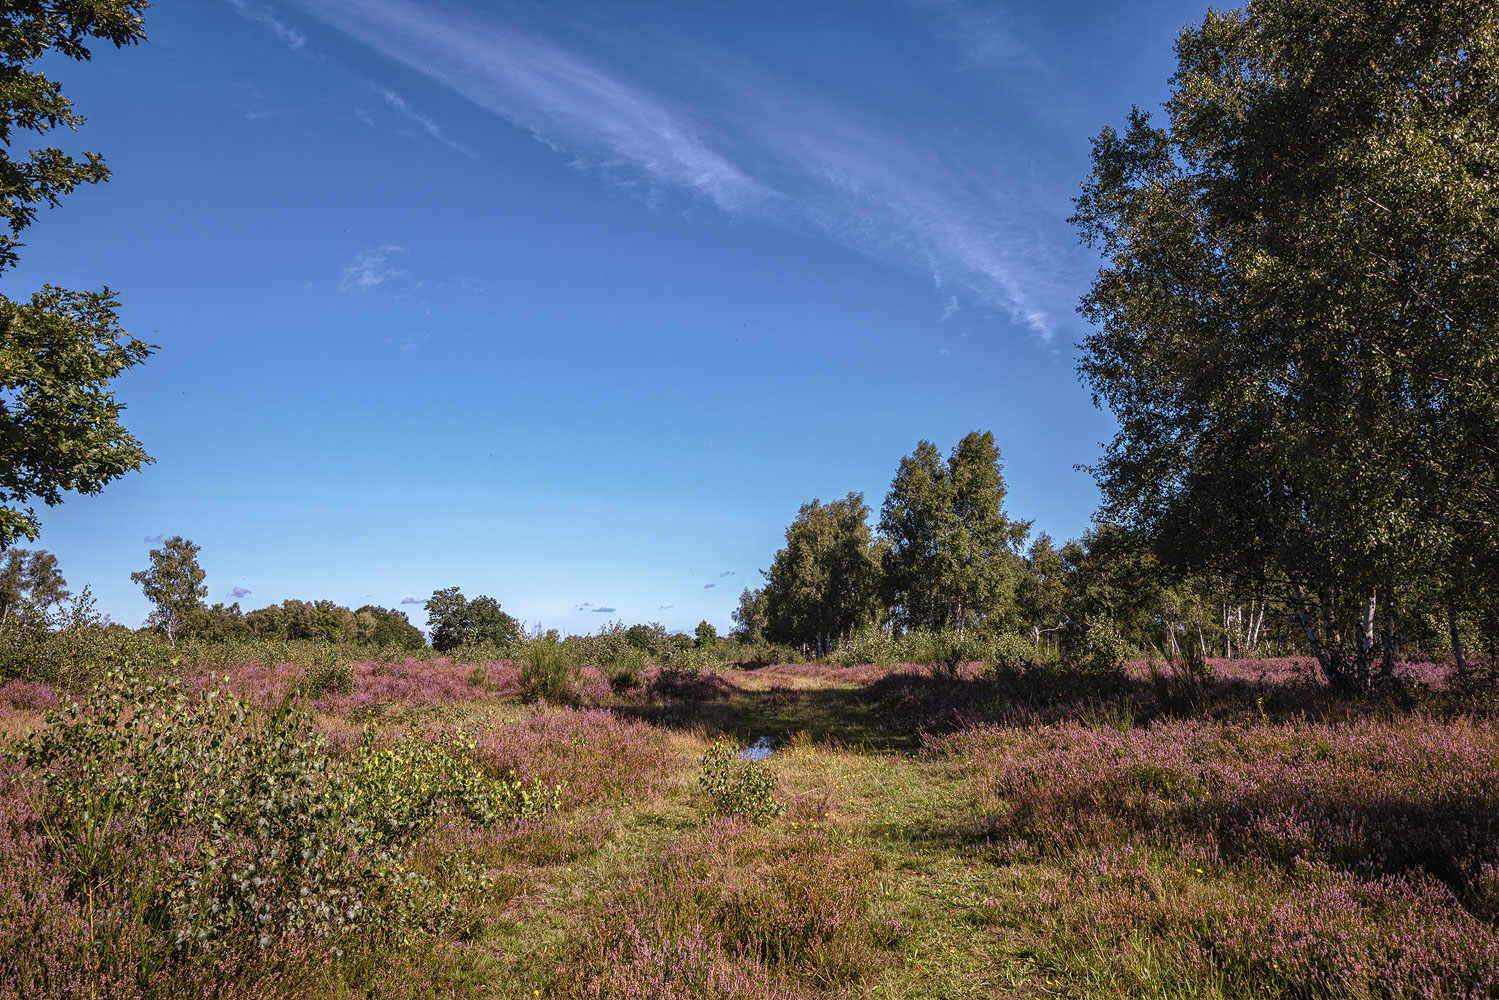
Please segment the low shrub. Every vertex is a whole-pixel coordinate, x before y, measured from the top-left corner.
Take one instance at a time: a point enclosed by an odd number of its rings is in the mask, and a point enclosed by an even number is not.
[[[721,814],[741,818],[755,824],[763,824],[781,814],[785,808],[777,793],[776,781],[763,762],[744,758],[737,743],[717,740],[704,754],[701,761],[700,785],[709,797],[715,810]]]
[[[521,663],[521,676],[523,687],[529,696],[559,702],[569,700],[573,671],[570,658],[561,643],[547,638],[541,638],[528,642]]]
[[[354,688],[355,672],[351,663],[336,656],[330,648],[319,649],[305,669],[305,678],[299,690],[306,697],[316,699],[328,694],[350,695]]]
[[[682,838],[599,907],[547,994],[559,997],[636,997],[772,998],[778,1000],[854,995],[843,988],[890,960],[888,951],[904,933],[903,925],[880,908],[881,889],[875,857],[863,850],[851,850],[829,833],[805,830],[788,840],[731,818],[713,820]]]
[[[0,960],[0,995],[69,995],[73,981],[134,984],[113,993],[174,995],[171,983],[198,970],[260,967],[273,956],[313,948],[336,958],[349,942],[405,941],[415,934],[440,934],[454,928],[469,899],[486,891],[486,875],[463,863],[423,875],[406,863],[409,845],[437,816],[458,815],[475,824],[546,809],[556,803],[539,789],[489,780],[473,764],[471,745],[422,741],[414,735],[384,750],[368,742],[348,765],[331,758],[307,715],[287,703],[269,712],[257,711],[220,689],[197,695],[178,681],[127,665],[109,668],[98,683],[48,714],[47,725],[14,744],[8,754],[15,769],[0,790],[0,866],[23,866],[25,879],[0,886],[0,924],[7,928]],[[76,950],[58,949],[62,939],[79,941]]]

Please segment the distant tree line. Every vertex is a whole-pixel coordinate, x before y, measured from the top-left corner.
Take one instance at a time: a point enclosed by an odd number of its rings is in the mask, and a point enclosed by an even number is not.
[[[801,508],[760,587],[741,592],[732,635],[742,641],[769,640],[825,656],[866,628],[896,635],[916,631],[1022,636],[1037,651],[1084,656],[1102,627],[1143,655],[1221,657],[1307,652],[1306,634],[1291,597],[1290,579],[1267,565],[1252,573],[1229,565],[1196,565],[1174,560],[1161,540],[1137,528],[1099,520],[1080,538],[1062,543],[1005,513],[1001,457],[990,432],[968,434],[944,461],[937,446],[923,440],[899,465],[876,524],[860,493],[827,504],[815,499]],[[1492,652],[1499,643],[1492,619],[1470,608],[1458,614],[1455,643],[1440,583],[1407,580],[1405,602],[1389,615],[1389,654],[1448,654],[1477,645]]]

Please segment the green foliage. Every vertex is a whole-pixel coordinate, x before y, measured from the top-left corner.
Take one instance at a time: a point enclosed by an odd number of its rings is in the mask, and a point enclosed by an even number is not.
[[[57,567],[56,557],[45,550],[32,551],[12,549],[4,553],[4,559],[0,566],[0,620],[24,603],[43,611],[69,597],[65,580]]]
[[[936,445],[922,440],[912,455],[903,458],[881,509],[880,530],[889,543],[882,556],[887,607],[900,627],[938,630],[949,626],[962,636],[969,623],[1004,615],[1012,606],[1018,560],[1014,551],[1029,530],[1029,523],[1011,522],[1002,508],[1005,495],[1000,453],[990,432],[972,432],[964,436],[944,464]]]
[[[453,814],[479,824],[554,810],[560,790],[487,777],[473,760],[473,739],[457,734],[429,738],[413,733],[381,748],[368,733],[352,763],[333,762],[307,715],[288,706],[261,714],[221,689],[195,698],[175,680],[126,664],[108,669],[98,683],[47,716],[47,725],[14,744],[9,753],[40,786],[42,826],[55,854],[66,861],[76,898],[125,900],[128,912],[113,912],[143,954],[134,958],[145,972],[190,953],[241,954],[269,948],[279,939],[328,940],[334,948],[353,940],[402,942],[415,933],[442,933],[459,919],[463,898],[487,891],[487,877],[456,857],[444,867],[441,886],[412,868],[410,852],[438,817]]]
[[[700,647],[706,646],[710,647],[716,644],[718,640],[718,636],[715,626],[703,619],[695,629],[695,644]]]
[[[124,333],[117,323],[115,296],[107,290],[82,293],[47,286],[23,303],[0,296],[0,441],[0,550],[22,537],[34,539],[41,528],[31,501],[57,505],[65,492],[98,493],[110,481],[152,460],[118,421],[122,407],[107,390],[114,377],[143,361],[154,348]],[[20,232],[34,222],[39,206],[55,206],[78,185],[104,181],[110,176],[99,153],[85,153],[81,161],[55,147],[33,149],[26,159],[15,158],[17,128],[43,134],[60,126],[73,131],[84,122],[56,84],[36,68],[49,51],[76,60],[89,60],[92,38],[123,47],[143,40],[144,0],[98,0],[85,4],[62,0],[15,0],[0,13],[0,77],[4,82],[0,113],[0,213],[10,233],[0,234],[0,273],[17,264]]]
[[[0,618],[0,679],[17,678],[46,682],[70,688],[89,681],[96,664],[119,654],[120,637],[113,636],[107,619],[96,611],[90,589],[86,587],[77,597],[49,606],[24,601],[13,608],[12,613]],[[119,630],[132,641],[135,636],[127,630]]]
[[[1181,33],[1166,120],[1159,126],[1137,109],[1120,132],[1108,127],[1093,141],[1093,168],[1072,221],[1106,260],[1081,308],[1097,329],[1084,343],[1079,369],[1095,398],[1113,411],[1120,429],[1094,471],[1105,498],[1104,516],[1142,533],[1177,570],[1279,577],[1326,677],[1337,686],[1365,689],[1378,644],[1376,598],[1387,604],[1413,579],[1433,578],[1442,601],[1461,607],[1482,601],[1499,577],[1499,531],[1492,516],[1499,494],[1499,249],[1499,138],[1492,111],[1499,92],[1499,6],[1442,0],[1397,13],[1387,4],[1318,5],[1284,0],[1253,0],[1242,10],[1213,11]]]
[[[701,759],[700,786],[709,797],[715,810],[721,814],[739,817],[757,825],[765,823],[784,812],[784,805],[778,796],[776,781],[763,762],[746,759],[740,755],[740,748],[735,742],[720,740],[711,745]]]
[[[150,550],[151,568],[131,574],[131,580],[141,586],[146,598],[157,607],[149,622],[163,629],[170,645],[174,646],[201,608],[201,598],[207,593],[203,583],[205,573],[196,560],[200,547],[178,535],[164,541],[162,548]]]
[[[766,608],[764,591],[760,589],[755,590],[745,587],[742,591],[736,608],[731,616],[736,625],[731,635],[742,642],[762,642],[766,619]]]
[[[549,638],[535,639],[526,645],[521,661],[521,677],[523,686],[529,695],[557,702],[565,701],[570,697],[573,668],[570,658],[561,643]]]
[[[316,698],[326,694],[350,694],[355,686],[353,665],[339,657],[331,647],[320,646],[306,668],[305,679],[299,690],[305,697]]]
[[[470,602],[456,586],[434,592],[426,603],[431,644],[437,650],[445,652],[462,647],[486,644],[504,648],[519,644],[523,638],[521,624],[502,610],[499,603],[492,598],[481,595]]]
[[[839,637],[878,616],[880,557],[867,520],[869,512],[861,493],[850,493],[845,499],[824,505],[818,499],[802,506],[796,520],[786,530],[786,546],[776,553],[764,590],[766,636],[791,645],[805,644],[821,655],[831,650]]]
[[[648,654],[643,650],[633,646],[626,646],[618,651],[611,661],[602,665],[613,689],[617,691],[623,691],[638,685],[642,674],[649,665],[650,660]]]
[[[1069,667],[1084,674],[1102,687],[1116,688],[1124,682],[1127,662],[1136,652],[1122,636],[1115,622],[1109,618],[1100,617],[1085,620],[1082,628],[1069,634],[1063,650],[1065,661]]]
[[[383,843],[398,844],[411,840],[440,816],[455,815],[480,825],[489,825],[500,819],[539,815],[559,808],[561,787],[546,789],[537,780],[525,785],[518,780],[490,779],[473,760],[474,739],[461,733],[450,733],[428,739],[414,730],[387,746],[379,746],[374,728],[366,729],[353,770],[351,816],[368,825],[373,835]]]

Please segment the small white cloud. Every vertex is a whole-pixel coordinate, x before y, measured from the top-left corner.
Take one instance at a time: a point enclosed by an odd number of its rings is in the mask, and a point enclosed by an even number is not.
[[[393,244],[361,252],[345,269],[338,290],[346,294],[366,292],[393,278],[405,276],[407,272],[396,267],[390,263],[390,255],[405,252],[405,248]]]
[[[939,350],[938,355],[940,357],[946,357],[951,356],[951,351],[944,347]]]
[[[954,295],[949,297],[942,313],[939,318],[939,322],[945,322],[960,310],[958,298]]]

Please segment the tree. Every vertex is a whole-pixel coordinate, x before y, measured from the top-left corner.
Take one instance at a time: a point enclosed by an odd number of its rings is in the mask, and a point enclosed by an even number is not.
[[[251,630],[237,602],[227,606],[221,603],[216,603],[210,607],[199,606],[189,615],[183,633],[207,642],[220,643],[250,638]]]
[[[117,302],[111,291],[75,292],[47,286],[22,303],[0,296],[0,550],[39,534],[34,502],[60,504],[63,492],[98,493],[108,482],[152,460],[118,420],[122,408],[107,388],[118,374],[142,361],[154,348],[122,332],[116,320]],[[11,0],[0,14],[0,212],[10,232],[0,234],[0,273],[16,264],[20,233],[34,222],[40,205],[54,206],[78,185],[97,183],[110,176],[99,153],[85,153],[81,161],[53,147],[31,151],[26,159],[11,158],[14,129],[43,133],[60,126],[75,130],[83,121],[55,83],[33,67],[49,51],[77,60],[90,59],[89,40],[100,39],[121,47],[142,41],[145,0]]]
[[[796,520],[786,530],[786,546],[778,551],[765,579],[765,633],[772,641],[811,646],[819,655],[829,652],[837,640],[857,626],[877,618],[880,575],[880,546],[874,541],[868,522],[869,511],[861,493],[853,492],[844,499],[824,505],[816,499],[802,506]]]
[[[372,605],[366,605],[357,610],[356,615],[370,615],[375,621],[375,625],[367,640],[371,645],[400,648],[412,651],[422,649],[427,644],[421,631],[411,624],[405,613],[395,609],[388,609]]]
[[[1028,627],[1033,646],[1039,646],[1043,634],[1060,630],[1066,623],[1068,581],[1061,550],[1056,547],[1050,535],[1043,531],[1032,541],[1026,556],[1024,568],[1016,587],[1016,607],[1020,620]]]
[[[990,431],[966,434],[944,464],[937,446],[923,439],[912,455],[903,457],[882,507],[880,529],[890,544],[883,557],[888,602],[901,626],[937,629],[952,626],[961,637],[967,623],[1010,610],[1018,568],[1017,548],[1029,532],[1028,522],[1010,522],[1002,507],[1006,491],[1002,476],[1001,456]]]
[[[141,585],[145,596],[157,607],[147,622],[163,629],[172,647],[203,606],[201,600],[206,594],[205,574],[197,562],[200,546],[179,536],[174,536],[165,541],[162,548],[150,550],[150,569],[131,573],[131,580]]]
[[[469,602],[456,586],[434,592],[426,603],[432,648],[445,652],[460,647],[487,643],[503,647],[519,642],[523,636],[520,623],[502,610],[500,604],[492,598],[481,595]]]
[[[718,635],[715,627],[705,619],[697,625],[695,632],[695,647],[711,647],[717,644]]]
[[[70,597],[65,580],[57,567],[57,558],[45,550],[32,551],[12,549],[5,553],[0,568],[0,621],[23,605],[29,605],[39,610],[43,610]]]
[[[1104,516],[1145,537],[1176,570],[1282,578],[1312,651],[1331,683],[1356,689],[1368,685],[1377,648],[1377,606],[1413,571],[1444,579],[1452,622],[1480,573],[1471,554],[1499,543],[1492,512],[1499,503],[1499,227],[1499,118],[1499,8],[1485,0],[1442,0],[1416,5],[1384,0],[1338,5],[1303,0],[1251,0],[1243,11],[1212,11],[1180,35],[1165,128],[1136,109],[1122,134],[1107,127],[1093,142],[1093,165],[1072,221],[1106,260],[1080,309],[1098,329],[1084,342],[1079,373],[1121,427],[1093,472],[1105,496]]]
[[[755,642],[762,638],[765,625],[765,602],[763,589],[752,590],[746,586],[742,591],[736,608],[731,615],[736,627],[731,634],[742,642]]]

